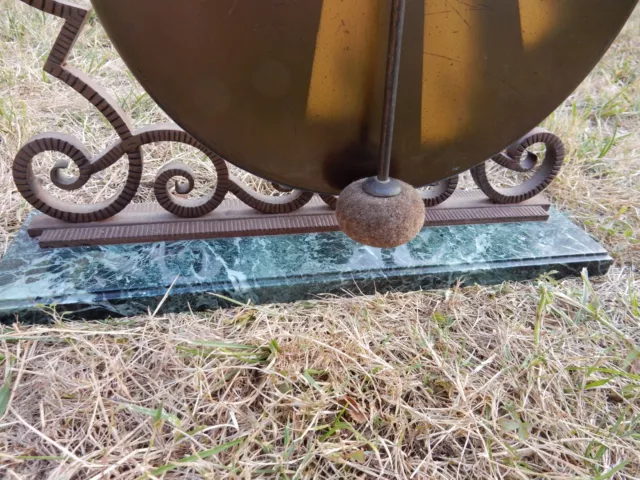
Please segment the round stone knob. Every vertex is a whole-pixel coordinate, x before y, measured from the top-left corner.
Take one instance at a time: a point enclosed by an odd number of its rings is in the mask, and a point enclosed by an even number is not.
[[[363,179],[353,183],[342,192],[338,199],[336,213],[341,230],[355,241],[369,246],[381,248],[393,248],[407,243],[416,237],[424,226],[425,216],[425,207],[422,197],[415,188],[408,184],[394,179],[389,180],[393,185],[387,185],[385,181],[380,183],[378,191],[383,191],[378,195],[368,193],[377,190],[365,186],[373,179]],[[384,190],[395,192],[389,196],[384,196]]]

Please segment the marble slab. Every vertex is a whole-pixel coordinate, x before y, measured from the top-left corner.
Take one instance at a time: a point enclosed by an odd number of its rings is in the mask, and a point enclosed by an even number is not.
[[[600,245],[562,214],[553,210],[548,222],[474,225],[426,228],[411,244],[392,250],[381,250],[356,244],[341,233],[326,233],[168,242],[142,244],[43,249],[27,233],[25,225],[0,263],[0,321],[47,322],[52,308],[69,319],[103,319],[110,316],[127,316],[155,311],[169,290],[168,296],[158,313],[219,308],[229,304],[222,296],[244,303],[263,304],[311,299],[327,293],[343,295],[349,292],[360,294],[391,291],[408,291],[446,287],[460,281],[467,285],[500,283],[507,280],[523,281],[554,270],[557,277],[577,275],[586,267],[592,276],[606,273],[613,260]]]

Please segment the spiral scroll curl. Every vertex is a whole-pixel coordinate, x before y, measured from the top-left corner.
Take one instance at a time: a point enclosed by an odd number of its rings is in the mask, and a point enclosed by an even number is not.
[[[300,209],[313,198],[313,193],[294,190],[287,190],[290,194],[277,197],[263,195],[247,187],[239,180],[231,176],[226,162],[220,157],[185,132],[174,126],[166,126],[162,128],[152,127],[140,135],[141,144],[165,142],[173,142],[189,145],[201,151],[212,161],[217,173],[217,184],[213,193],[203,200],[195,199],[181,199],[170,193],[170,181],[176,178],[182,178],[184,183],[174,182],[177,194],[189,194],[195,188],[195,174],[187,165],[177,162],[171,162],[163,167],[159,172],[154,183],[154,191],[158,202],[164,209],[177,216],[188,218],[195,218],[203,216],[215,210],[230,192],[247,205],[254,209],[266,214],[287,213]]]
[[[476,184],[494,203],[503,204],[512,204],[519,203],[534,197],[547,188],[556,178],[563,164],[565,156],[565,148],[561,138],[542,128],[536,128],[510,146],[507,150],[496,155],[490,160],[503,167],[516,172],[530,172],[539,167],[532,177],[520,185],[508,188],[496,188],[491,184],[487,171],[486,162],[475,167],[470,171]],[[528,149],[536,144],[544,144],[546,148],[545,157],[541,164],[539,158]]]
[[[53,183],[64,190],[70,191],[82,188],[95,172],[100,170],[100,165],[107,165],[109,161],[104,159],[117,154],[118,159],[125,153],[120,144],[95,160],[91,160],[83,146],[73,137],[61,134],[43,134],[33,138],[20,150],[13,164],[13,173],[14,181],[20,193],[34,207],[47,215],[71,223],[85,223],[103,220],[112,217],[124,209],[135,197],[140,183],[142,172],[142,155],[139,147],[127,152],[128,162],[128,169],[126,183],[119,193],[107,201],[96,204],[80,205],[63,201],[50,194],[43,186],[40,180],[33,174],[33,161],[36,156],[45,152],[58,152],[70,158],[78,168],[79,174],[76,178],[63,176],[60,170],[68,166],[68,162],[58,162],[53,168],[50,175]]]
[[[241,201],[252,208],[266,214],[289,213],[301,208],[313,198],[313,193],[296,190],[287,190],[289,194],[276,197],[261,194],[245,186],[241,181],[230,175],[225,161],[181,130],[179,136],[173,135],[167,135],[166,131],[151,130],[149,143],[156,143],[162,141],[176,142],[187,144],[198,149],[208,156],[215,166],[218,178],[216,189],[205,201],[190,199],[181,199],[170,193],[170,181],[176,178],[182,178],[184,183],[173,183],[178,194],[188,194],[195,188],[195,174],[187,165],[177,162],[172,162],[164,166],[159,172],[154,183],[154,191],[158,202],[166,210],[180,217],[193,218],[200,217],[213,211],[219,206],[229,192],[233,193]],[[162,139],[158,139],[158,135],[163,135]]]
[[[195,188],[195,174],[186,164],[179,162],[171,162],[163,167],[158,173],[154,182],[154,193],[159,204],[167,211],[177,216],[185,218],[197,218],[214,211],[222,202],[228,193],[231,186],[228,167],[225,161],[191,137],[191,136],[174,125],[167,125],[158,127],[150,127],[138,135],[140,145],[166,142],[183,144],[196,148],[206,155],[212,163],[217,173],[217,183],[213,191],[203,199],[182,199],[172,194],[169,185],[171,181],[177,178],[182,178],[186,183],[174,182],[177,193],[182,194],[188,194]]]

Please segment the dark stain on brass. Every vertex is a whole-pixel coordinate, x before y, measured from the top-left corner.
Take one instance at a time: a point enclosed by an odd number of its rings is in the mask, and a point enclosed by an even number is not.
[[[260,0],[180,0],[92,0],[100,19],[128,66],[155,100],[182,127],[207,147],[232,163],[271,181],[317,192],[336,193],[348,183],[349,159],[345,158],[343,168],[335,163],[336,152],[345,152],[359,144],[361,150],[379,151],[390,0]],[[446,178],[477,165],[532,129],[561,103],[589,73],[624,24],[637,0],[505,0],[454,2],[443,0],[407,0],[407,22],[405,28],[396,122],[392,153],[399,178],[418,186]],[[361,170],[374,172],[379,159],[371,158],[373,166]],[[360,136],[364,125],[370,126],[368,138]]]

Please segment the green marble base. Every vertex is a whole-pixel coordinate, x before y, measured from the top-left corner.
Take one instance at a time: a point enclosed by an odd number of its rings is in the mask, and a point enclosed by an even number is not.
[[[521,281],[535,278],[545,272],[555,271],[558,277],[578,274],[586,267],[592,275],[605,274],[613,261],[603,248],[563,215],[553,212],[548,222],[501,224],[427,228],[411,244],[392,250],[381,250],[358,245],[340,233],[309,234],[111,246],[52,249],[40,249],[23,228],[0,263],[0,322],[13,322],[16,318],[30,322],[48,321],[47,310],[54,308],[66,318],[90,319],[134,315],[154,311],[170,288],[170,294],[160,311],[167,312],[218,308],[227,304],[217,294],[245,303],[261,304],[309,299],[325,293],[342,294],[348,291],[359,293],[429,289],[449,286],[460,280],[465,284],[494,284],[509,280]]]

